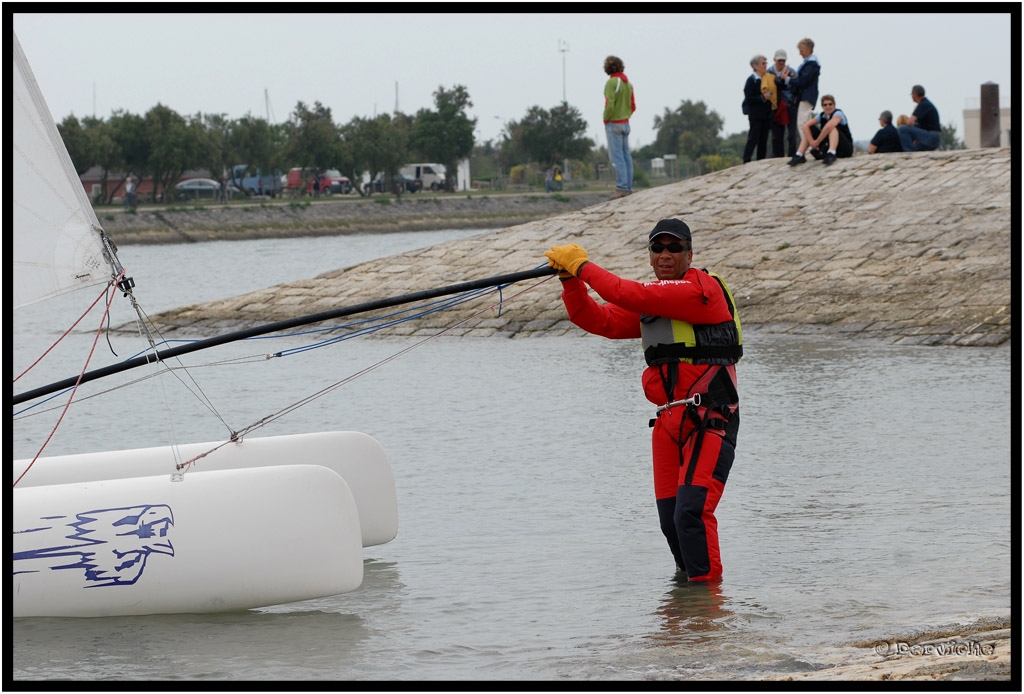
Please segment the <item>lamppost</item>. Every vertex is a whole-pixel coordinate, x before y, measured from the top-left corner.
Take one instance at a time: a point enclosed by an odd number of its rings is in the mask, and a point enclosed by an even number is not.
[[[492,183],[492,188],[500,189],[504,187],[502,184],[503,175],[502,154],[501,148],[502,144],[500,137],[505,128],[505,118],[494,114],[494,118],[500,122],[502,128],[495,140],[494,154],[497,167],[498,177]]]
[[[566,91],[566,64],[565,55],[569,49],[568,43],[559,38],[559,50],[562,54],[563,70],[563,102],[567,102]]]

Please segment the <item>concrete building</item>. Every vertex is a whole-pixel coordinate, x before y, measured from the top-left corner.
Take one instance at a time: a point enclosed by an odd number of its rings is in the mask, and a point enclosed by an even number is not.
[[[967,148],[980,148],[980,108],[976,99],[963,112],[964,129],[963,140]],[[1012,111],[1009,98],[1000,98],[1000,147],[1009,147],[1011,143],[1011,117]]]

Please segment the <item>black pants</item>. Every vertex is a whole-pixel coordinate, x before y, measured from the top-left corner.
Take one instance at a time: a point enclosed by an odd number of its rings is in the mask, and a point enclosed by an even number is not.
[[[852,142],[845,135],[842,131],[837,129],[836,131],[839,135],[838,144],[836,150],[836,154],[838,158],[852,157],[854,150]],[[821,130],[819,126],[813,125],[811,128],[812,137],[816,139],[820,134]],[[819,149],[824,153],[828,148],[828,144],[827,139],[819,145]]]
[[[770,130],[771,118],[761,119],[749,118],[749,127],[747,143],[744,149],[742,161],[746,163],[750,162],[756,147],[756,156],[757,160],[765,159],[767,155],[767,143]]]

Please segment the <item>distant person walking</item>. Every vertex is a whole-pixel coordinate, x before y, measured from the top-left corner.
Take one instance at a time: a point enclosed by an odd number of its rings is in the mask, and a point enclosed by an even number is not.
[[[320,190],[321,188],[320,177],[318,174],[314,179],[312,186],[313,194],[314,199],[319,199]]]
[[[629,121],[636,108],[633,86],[625,75],[623,61],[615,56],[608,56],[604,62],[604,71],[609,77],[604,88],[605,104],[603,114],[610,158],[616,172],[616,189],[611,198],[620,198],[632,193],[633,163],[628,140],[630,129]]]
[[[753,72],[746,80],[744,90],[746,108],[749,126],[747,141],[741,158],[744,164],[750,162],[756,150],[756,157],[759,161],[767,157],[767,144],[772,116],[772,105],[769,100],[770,96],[762,91],[762,84],[767,68],[767,60],[765,56],[759,54],[751,58],[750,62]]]
[[[820,62],[814,52],[814,42],[809,38],[804,38],[796,44],[803,61],[797,69],[795,78],[791,80],[790,85],[795,98],[799,98],[797,114],[797,126],[802,127],[804,123],[811,119],[818,97],[818,84],[820,73]]]
[[[911,93],[911,97],[916,106],[912,114],[907,120],[907,125],[900,126],[898,131],[903,150],[907,152],[938,150],[941,143],[941,128],[939,114],[936,108],[926,96],[924,87],[920,85],[913,85]]]
[[[553,182],[554,178],[553,167],[549,166],[545,172],[545,184],[546,192],[548,193],[552,192],[553,188]]]
[[[135,189],[132,177],[129,176],[126,181],[125,186],[125,194],[124,203],[125,209],[135,209],[134,190]]]

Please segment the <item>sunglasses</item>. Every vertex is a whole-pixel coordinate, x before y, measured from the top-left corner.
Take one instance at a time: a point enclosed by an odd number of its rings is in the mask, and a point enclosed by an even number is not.
[[[661,253],[667,249],[670,253],[679,253],[691,250],[691,246],[673,242],[668,244],[654,243],[650,244],[649,248],[652,253]]]

